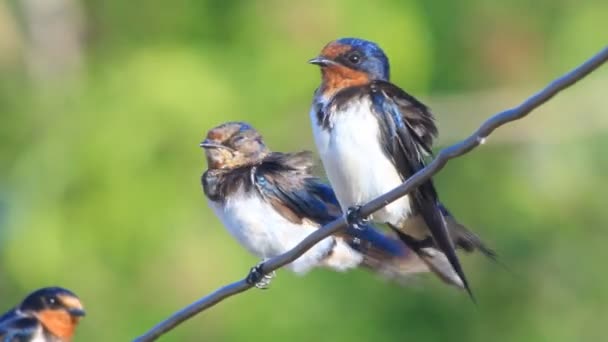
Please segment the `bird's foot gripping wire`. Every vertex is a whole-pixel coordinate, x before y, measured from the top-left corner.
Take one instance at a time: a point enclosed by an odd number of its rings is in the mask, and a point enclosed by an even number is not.
[[[251,269],[246,279],[247,283],[253,285],[259,289],[268,289],[272,279],[276,277],[275,270],[267,274],[263,272],[263,261],[255,266],[251,268]]]
[[[363,229],[363,227],[369,223],[369,218],[367,217],[363,217],[361,213],[361,210],[362,206],[358,205],[350,207],[346,210],[346,218],[348,225],[358,229]]]

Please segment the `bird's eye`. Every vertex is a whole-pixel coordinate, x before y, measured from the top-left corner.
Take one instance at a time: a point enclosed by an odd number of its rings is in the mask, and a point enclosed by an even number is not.
[[[241,135],[242,136],[237,136],[233,139],[233,143],[239,143],[243,141],[245,137]]]
[[[348,60],[353,64],[358,64],[360,62],[361,58],[360,54],[357,52],[353,52],[355,53],[351,53],[348,57]]]
[[[53,297],[49,297],[51,298],[48,298],[48,302],[50,305],[54,305],[57,304],[57,299]]]

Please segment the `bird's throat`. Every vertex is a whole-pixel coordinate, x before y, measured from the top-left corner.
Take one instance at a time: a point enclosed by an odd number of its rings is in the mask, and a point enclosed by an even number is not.
[[[343,89],[356,86],[361,86],[369,83],[370,79],[367,73],[336,64],[325,67],[322,70],[322,94],[327,97],[331,97],[337,92]]]
[[[70,316],[67,312],[58,310],[44,310],[36,315],[46,330],[55,336],[65,341],[71,341],[71,339],[74,334],[79,318]]]

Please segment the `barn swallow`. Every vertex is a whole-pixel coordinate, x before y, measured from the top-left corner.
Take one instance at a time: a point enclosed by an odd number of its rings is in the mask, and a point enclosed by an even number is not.
[[[237,241],[253,254],[264,260],[281,254],[292,248],[312,232],[342,215],[338,202],[331,188],[312,175],[313,162],[310,152],[285,153],[273,152],[267,148],[260,134],[250,125],[240,122],[229,122],[211,129],[200,146],[204,148],[208,166],[202,177],[202,185],[210,206],[217,216]],[[397,239],[383,234],[369,225],[349,227],[346,231],[324,239],[287,267],[300,275],[318,266],[343,271],[358,267],[367,268],[389,277],[401,280],[413,273],[428,272],[428,267],[416,255]],[[267,278],[257,280],[251,279],[250,283],[262,288],[266,287],[271,280]]]
[[[322,79],[321,85],[316,91],[310,113],[316,145],[331,185],[335,191],[341,207],[355,221],[361,220],[358,210],[359,206],[393,189],[425,166],[425,157],[432,154],[431,147],[437,131],[433,116],[428,107],[389,81],[389,60],[382,50],[376,43],[356,38],[344,38],[328,43],[319,56],[308,62],[320,66]],[[457,222],[440,203],[432,180],[428,180],[408,195],[399,199],[370,216],[373,221],[385,223],[395,230],[403,242],[417,253],[440,278],[450,284],[463,288],[473,297],[455,250],[455,245],[468,251],[477,250],[493,258],[495,254],[482,244],[480,239]]]
[[[0,341],[5,342],[70,342],[80,319],[85,313],[82,303],[76,295],[67,289],[56,287],[47,287],[35,291],[30,294],[17,306],[0,317]]]

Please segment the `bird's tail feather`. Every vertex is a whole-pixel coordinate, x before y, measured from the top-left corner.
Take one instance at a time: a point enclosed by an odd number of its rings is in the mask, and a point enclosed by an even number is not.
[[[465,284],[461,278],[452,266],[445,254],[439,250],[434,248],[423,248],[419,251],[418,255],[425,263],[433,273],[446,283],[450,285],[453,285],[461,289],[465,289]]]
[[[421,258],[398,239],[391,234],[384,234],[371,226],[366,226],[361,229],[349,228],[347,234],[355,238],[351,240],[350,245],[364,256],[361,266],[383,277],[397,282],[401,284],[405,284],[414,277],[413,275],[421,273],[427,273],[431,270]]]
[[[495,251],[486,246],[484,242],[474,233],[458,222],[450,215],[446,215],[445,218],[448,230],[454,243],[457,248],[469,253],[477,251],[489,258],[497,262],[497,255]]]
[[[459,249],[461,249],[468,253],[478,252],[497,264],[507,271],[512,272],[508,265],[500,261],[498,254],[494,250],[490,248],[482,241],[480,237],[458,222],[448,213],[445,217],[447,225],[455,245]]]
[[[372,226],[368,225],[358,229],[349,227],[346,232],[350,245],[364,255],[361,266],[389,279],[402,283],[407,283],[416,274],[432,272],[448,284],[464,289],[464,284],[462,280],[454,270],[446,256],[431,244],[418,246],[420,248],[414,248],[403,241],[411,238],[396,227],[388,224],[397,235],[381,232]],[[479,237],[454,219],[446,209],[441,207],[450,236],[457,249],[461,249],[468,253],[478,251],[496,262],[497,256],[493,250],[487,247]]]
[[[465,285],[461,278],[453,268],[445,255],[433,245],[430,239],[428,245],[421,241],[414,241],[414,239],[395,226],[388,224],[404,243],[414,250],[431,271],[448,284],[456,286],[464,289]],[[440,205],[440,209],[444,217],[450,237],[457,249],[461,249],[468,253],[479,252],[494,261],[498,262],[497,254],[491,249],[474,233],[458,222],[449,212],[446,208]],[[417,224],[423,224],[420,220]]]
[[[431,271],[447,284],[456,286],[461,289],[467,289],[463,280],[454,269],[445,254],[435,247],[429,237],[428,241],[416,241],[410,236],[402,232],[400,229],[393,225],[389,224],[389,227],[398,235],[400,240],[414,252],[417,256],[427,267]]]
[[[370,270],[384,278],[394,281],[401,284],[405,284],[412,279],[415,274],[428,273],[430,270],[426,263],[417,255],[412,250],[406,249],[403,254],[396,256],[386,253],[365,253],[361,266]]]

